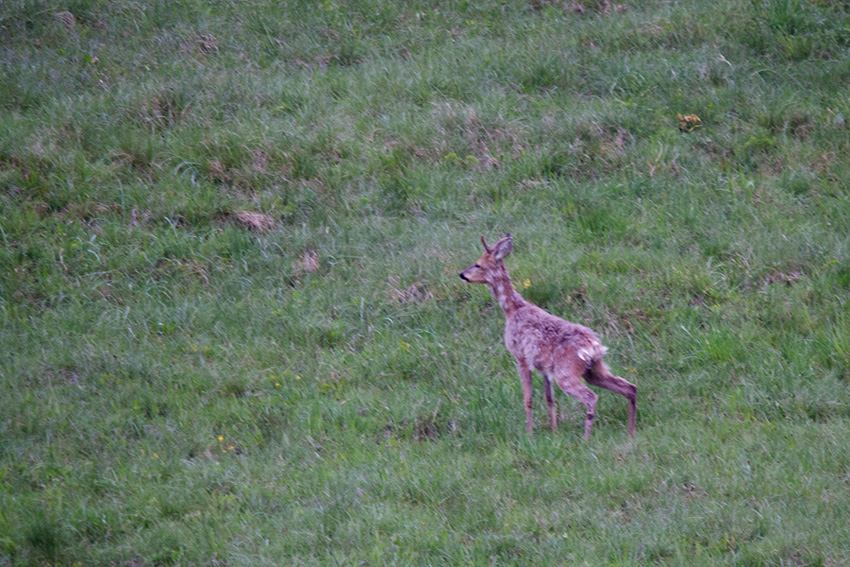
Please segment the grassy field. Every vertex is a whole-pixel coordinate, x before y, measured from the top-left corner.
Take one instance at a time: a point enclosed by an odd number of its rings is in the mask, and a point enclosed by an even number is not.
[[[833,0],[639,0],[421,1],[3,0],[0,14],[0,567],[26,565],[606,565],[850,566],[850,132],[850,8]],[[526,437],[520,381],[502,341],[503,315],[485,287],[464,285],[456,274],[480,255],[480,234],[493,241],[508,231],[515,235],[508,269],[523,295],[552,312],[595,328],[608,346],[611,369],[639,387],[637,436],[628,441],[624,398],[602,391],[593,436],[583,443],[583,406],[559,392],[560,428],[549,432],[539,376],[535,378],[536,435]]]

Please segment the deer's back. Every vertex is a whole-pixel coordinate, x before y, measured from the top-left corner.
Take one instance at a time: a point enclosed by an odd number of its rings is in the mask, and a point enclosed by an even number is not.
[[[507,348],[517,359],[542,372],[548,373],[558,366],[566,364],[589,364],[592,360],[601,358],[607,350],[592,330],[582,325],[568,321],[550,314],[537,306],[528,303],[507,317],[505,332],[505,343]]]

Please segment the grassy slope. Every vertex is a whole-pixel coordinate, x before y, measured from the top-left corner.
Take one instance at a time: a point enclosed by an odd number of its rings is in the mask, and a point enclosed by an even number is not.
[[[850,369],[848,145],[850,15],[835,2],[798,0],[604,4],[557,2],[253,2],[8,1],[0,6],[0,533],[0,564],[196,564],[839,565],[848,563]],[[463,286],[455,273],[478,256],[478,234],[494,238],[508,230],[516,236],[509,269],[527,297],[556,313],[593,326],[604,336],[613,369],[640,386],[638,436],[627,442],[625,400],[602,392],[595,436],[582,443],[580,407],[560,394],[561,429],[525,438],[518,378],[500,342],[502,316],[484,288]],[[247,232],[233,218],[240,209],[266,213],[277,221],[270,232]],[[699,114],[703,126],[681,134],[676,114]],[[538,386],[537,422],[546,423]]]

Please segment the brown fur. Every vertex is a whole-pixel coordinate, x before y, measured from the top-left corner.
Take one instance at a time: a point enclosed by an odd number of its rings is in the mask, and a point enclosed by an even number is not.
[[[522,381],[528,433],[532,434],[533,427],[532,406],[532,370],[537,370],[543,375],[551,428],[556,429],[557,421],[552,384],[553,380],[564,392],[586,405],[585,439],[590,437],[598,397],[584,382],[624,395],[629,401],[629,436],[634,436],[636,413],[636,385],[612,374],[602,360],[607,351],[593,331],[587,327],[558,318],[524,299],[512,286],[503,261],[512,250],[512,238],[510,233],[491,248],[481,238],[485,251],[477,262],[459,274],[466,282],[487,284],[506,316],[505,345],[517,361],[518,370]]]

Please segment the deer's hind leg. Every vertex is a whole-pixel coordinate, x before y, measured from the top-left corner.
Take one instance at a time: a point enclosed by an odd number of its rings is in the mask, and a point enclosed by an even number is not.
[[[612,375],[606,364],[600,359],[596,359],[589,367],[585,373],[584,378],[589,384],[603,388],[620,394],[626,397],[629,402],[629,436],[633,437],[635,432],[636,410],[636,401],[637,387],[633,384],[619,377]]]
[[[556,382],[563,391],[585,405],[587,409],[584,438],[589,439],[595,415],[595,409],[598,397],[594,392],[583,383],[580,377],[582,374],[574,369],[564,369],[557,372],[554,377]]]

